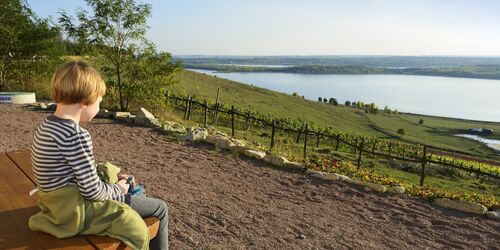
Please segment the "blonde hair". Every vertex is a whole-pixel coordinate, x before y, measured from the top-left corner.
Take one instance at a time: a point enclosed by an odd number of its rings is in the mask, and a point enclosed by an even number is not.
[[[78,103],[82,102],[88,105],[94,103],[99,96],[103,96],[106,91],[106,86],[99,73],[87,63],[79,61],[73,61],[61,65],[56,71],[52,77],[51,82],[51,93],[53,101],[57,103],[70,104]]]

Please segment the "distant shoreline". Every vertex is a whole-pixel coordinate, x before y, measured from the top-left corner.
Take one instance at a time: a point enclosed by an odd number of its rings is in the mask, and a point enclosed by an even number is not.
[[[411,75],[430,76],[443,77],[466,78],[492,80],[500,80],[500,66],[493,71],[487,71],[484,67],[476,66],[476,72],[465,71],[470,67],[431,68],[406,68],[402,67],[398,68],[389,68],[369,67],[359,66],[337,65],[311,65],[299,66],[273,67],[251,66],[211,64],[187,64],[183,67],[187,69],[213,70],[217,72],[224,73],[238,72],[243,73],[287,73],[320,75],[321,74],[339,74],[362,75]]]

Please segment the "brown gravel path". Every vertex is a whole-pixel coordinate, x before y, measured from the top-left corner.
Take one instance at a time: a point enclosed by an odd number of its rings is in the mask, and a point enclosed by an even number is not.
[[[364,192],[361,188],[340,182],[330,183],[309,179],[302,175],[274,169],[260,162],[243,157],[237,158],[229,154],[217,151],[211,146],[203,144],[181,145],[164,140],[162,135],[151,129],[115,123],[107,120],[95,120],[90,124],[84,125],[90,132],[93,138],[96,158],[100,161],[110,161],[123,167],[123,171],[134,174],[138,180],[144,183],[148,194],[164,199],[169,206],[170,219],[169,231],[171,249],[228,249],[439,249],[500,249],[500,222],[481,216],[477,216],[432,206],[423,200],[401,196],[387,196]],[[48,113],[26,111],[20,106],[0,104],[0,152],[29,148],[34,129]]]

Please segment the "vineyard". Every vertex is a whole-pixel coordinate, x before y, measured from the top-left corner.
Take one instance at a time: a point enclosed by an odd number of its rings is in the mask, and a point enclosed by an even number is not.
[[[500,170],[500,162],[475,156],[464,152],[436,147],[431,145],[404,143],[398,141],[359,135],[353,132],[347,132],[331,127],[319,126],[313,123],[307,123],[284,117],[277,117],[272,115],[228,105],[221,103],[196,100],[189,96],[182,96],[169,93],[166,100],[167,108],[187,123],[195,123],[205,127],[215,127],[219,130],[237,138],[249,141],[262,150],[285,156],[291,160],[304,163],[308,168],[325,168],[322,170],[340,171],[334,162],[346,162],[349,166],[349,174],[358,176],[362,172],[361,178],[375,181],[381,183],[414,183],[407,187],[415,194],[425,194],[431,196],[445,193],[449,190],[456,190],[460,192],[447,193],[447,197],[464,196],[460,193],[466,192],[465,197],[475,197],[472,201],[485,200],[482,196],[476,197],[475,193],[482,192],[487,195],[487,204],[496,204],[499,196]],[[352,172],[352,166],[356,169],[357,173]],[[375,168],[380,171],[374,174]],[[376,167],[381,165],[385,167]]]

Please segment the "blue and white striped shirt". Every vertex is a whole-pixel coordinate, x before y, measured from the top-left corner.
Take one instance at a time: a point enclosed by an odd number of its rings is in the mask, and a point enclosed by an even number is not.
[[[121,188],[116,184],[109,184],[100,180],[96,171],[96,165],[93,153],[93,148],[90,133],[70,119],[65,119],[59,118],[53,115],[49,115],[35,131],[32,149],[32,159],[33,169],[40,191],[49,192],[70,185],[77,185],[81,194],[85,199],[95,201],[100,201],[112,199],[117,201],[130,203],[130,194],[123,195]]]

